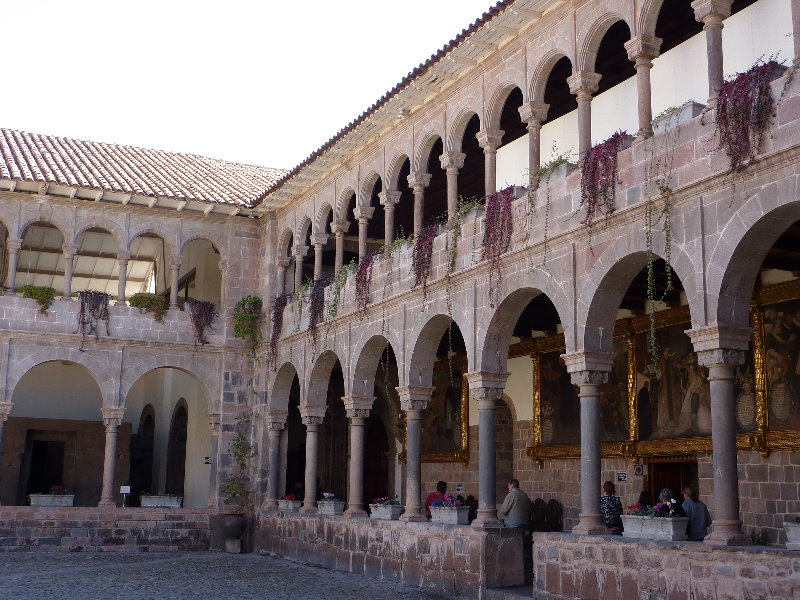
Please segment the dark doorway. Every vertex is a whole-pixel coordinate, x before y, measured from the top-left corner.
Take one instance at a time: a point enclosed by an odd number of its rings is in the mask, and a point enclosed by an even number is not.
[[[64,486],[63,478],[65,445],[64,441],[46,441],[29,439],[26,449],[26,457],[23,457],[23,466],[27,461],[28,471],[28,480],[24,497],[20,500],[19,504],[24,504],[28,494],[37,493],[48,493],[52,486]],[[28,434],[30,439],[31,430]]]
[[[170,429],[168,442],[165,487],[165,493],[183,496],[185,471],[188,413],[184,399],[180,401],[174,412]]]
[[[363,498],[365,503],[371,502],[373,498],[388,496],[389,492],[388,480],[389,474],[389,468],[387,455],[389,448],[389,444],[386,429],[380,419],[374,418],[368,424],[365,439]]]
[[[142,492],[155,493],[152,488],[154,438],[155,420],[152,406],[148,405],[143,411],[140,421],[138,433],[131,436],[130,451],[130,476],[131,492],[128,502],[130,506],[139,506],[140,502],[139,497]]]
[[[682,503],[682,489],[689,484],[698,484],[698,468],[696,458],[692,457],[680,458],[673,457],[660,459],[648,459],[648,465],[647,488],[656,500],[660,491],[665,488],[671,489],[677,501]]]

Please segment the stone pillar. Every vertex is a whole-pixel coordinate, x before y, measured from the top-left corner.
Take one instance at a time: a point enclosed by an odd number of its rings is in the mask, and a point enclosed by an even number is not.
[[[286,272],[290,263],[290,259],[287,257],[280,257],[277,262],[277,275],[278,279],[277,284],[278,293],[275,295],[280,295],[285,294],[285,286]]]
[[[791,9],[793,33],[793,43],[794,53],[793,66],[800,66],[800,0],[791,0]]]
[[[441,166],[446,172],[447,190],[447,201],[448,221],[452,221],[455,217],[458,209],[458,175],[459,171],[464,165],[466,154],[454,152],[446,152],[439,157]]]
[[[703,23],[703,28],[706,33],[709,91],[708,105],[714,105],[724,80],[722,37],[723,20],[731,14],[732,0],[695,0],[690,4],[694,10],[696,20]]]
[[[295,245],[294,251],[295,261],[295,269],[294,292],[297,293],[302,285],[303,261],[310,247],[303,245]]]
[[[23,240],[19,238],[8,238],[7,242],[8,252],[8,259],[7,288],[13,293],[16,289],[16,274],[18,265],[19,253]]]
[[[562,355],[573,384],[580,386],[581,426],[581,510],[578,523],[571,531],[576,534],[590,535],[607,533],[602,521],[600,508],[601,486],[600,406],[601,385],[606,382],[612,367],[613,355],[597,353],[575,353]]]
[[[502,142],[503,130],[481,130],[476,134],[480,147],[483,149],[485,157],[485,194],[487,197],[493,194],[497,191],[496,178],[496,153]]]
[[[344,233],[349,230],[350,223],[346,221],[334,221],[331,228],[335,236],[335,273],[339,272],[343,265],[344,239]]]
[[[117,300],[116,304],[124,305],[126,296],[126,280],[128,263],[131,257],[131,253],[128,251],[119,251],[117,255],[118,259],[119,267],[118,271],[119,275],[119,279]]]
[[[277,497],[280,498],[286,495],[287,462],[288,450],[288,427],[285,427],[280,433],[280,451],[279,474],[278,488]]]
[[[211,467],[209,477],[209,495],[207,507],[211,509],[217,508],[218,504],[218,484],[217,480],[218,474],[218,461],[219,441],[221,414],[217,412],[208,413],[208,423],[212,438],[211,455]]]
[[[73,261],[78,249],[76,245],[65,245],[63,248],[63,253],[65,260],[65,266],[64,287],[62,297],[61,299],[65,301],[71,301],[71,288],[73,273]]]
[[[711,399],[712,451],[714,486],[713,529],[704,542],[714,545],[750,545],[750,539],[742,533],[740,516],[735,416],[736,395],[734,382],[736,367],[744,364],[744,352],[747,348],[753,330],[748,328],[701,327],[687,331],[701,365],[708,367]]]
[[[228,264],[226,260],[218,260],[218,267],[220,274],[220,299],[219,308],[220,312],[224,313],[227,302],[227,284]],[[224,331],[227,326],[227,320],[223,319],[223,337],[227,337],[227,335]]]
[[[281,438],[285,425],[287,417],[287,413],[268,413],[267,418],[268,452],[269,470],[267,492],[267,497],[263,507],[266,510],[274,510],[278,508],[279,488],[279,484],[281,469]]]
[[[102,411],[106,432],[103,479],[101,499],[98,506],[115,506],[114,495],[114,487],[116,454],[118,426],[120,426],[126,408],[110,407],[103,407]]]
[[[413,189],[414,199],[414,235],[417,236],[424,226],[424,190],[429,184],[432,176],[428,173],[420,172],[409,174],[407,179],[409,186]]]
[[[170,309],[178,309],[178,288],[179,272],[182,261],[182,257],[179,255],[174,255],[170,257]]]
[[[496,403],[502,400],[504,388],[509,373],[480,372],[466,373],[471,396],[477,400],[479,419],[479,501],[477,518],[473,521],[472,526],[485,528],[502,526],[497,516],[496,479]]]
[[[635,62],[637,77],[637,93],[639,129],[636,134],[637,142],[652,136],[653,134],[650,72],[653,65],[652,60],[659,56],[660,47],[662,39],[650,36],[637,36],[624,44],[627,51],[629,60]]]
[[[384,207],[384,223],[385,235],[384,244],[389,247],[394,240],[394,215],[396,206],[399,201],[401,196],[401,192],[397,190],[389,190],[378,193],[380,202]]]
[[[357,207],[354,211],[354,215],[358,222],[358,230],[359,238],[358,242],[359,258],[359,262],[367,255],[368,251],[367,242],[368,224],[369,220],[373,215],[374,211],[374,207]]]
[[[592,146],[591,133],[591,106],[592,94],[596,92],[599,88],[600,74],[583,71],[578,71],[566,79],[571,93],[577,96],[578,110],[579,144],[579,159],[582,161],[586,153]]]
[[[369,417],[370,411],[375,397],[346,397],[342,399],[350,422],[350,453],[348,507],[345,515],[351,518],[359,518],[368,516],[363,507],[363,493],[364,449],[364,429],[365,419]]]
[[[306,454],[305,477],[305,494],[303,504],[300,510],[301,513],[312,514],[317,514],[317,504],[316,500],[317,490],[317,470],[319,429],[324,419],[326,407],[306,406],[300,406],[302,421],[306,426]]]
[[[317,234],[312,236],[312,243],[314,247],[314,281],[318,280],[321,276],[322,270],[323,246],[328,242],[328,234]]]
[[[540,136],[542,123],[547,117],[549,109],[549,105],[541,102],[531,102],[520,106],[519,111],[522,120],[527,123],[529,150],[529,159],[528,163],[529,177],[529,190],[534,191],[538,189],[539,183],[538,179],[535,175],[541,165],[541,141]]]
[[[0,402],[0,462],[1,464],[3,441],[3,435],[5,423],[8,418],[13,405],[12,403]]]
[[[406,412],[406,435],[407,439],[406,458],[406,487],[405,512],[401,515],[400,520],[407,521],[426,521],[427,517],[422,508],[421,493],[421,436],[422,414],[426,408],[433,391],[433,387],[419,386],[405,386],[397,388],[402,410]]]

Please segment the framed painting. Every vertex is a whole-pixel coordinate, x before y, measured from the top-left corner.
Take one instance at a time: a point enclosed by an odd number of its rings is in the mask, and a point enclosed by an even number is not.
[[[439,360],[435,363],[433,373],[433,391],[427,407],[422,416],[422,441],[421,445],[423,462],[462,462],[466,464],[469,460],[468,437],[469,393],[467,380],[463,376],[466,365],[466,358],[458,357],[451,360]]]

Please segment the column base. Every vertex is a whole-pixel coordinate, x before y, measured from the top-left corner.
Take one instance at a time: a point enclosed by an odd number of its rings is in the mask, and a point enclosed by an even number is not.
[[[578,535],[602,535],[608,533],[604,525],[603,526],[601,515],[597,514],[579,514],[579,523],[572,529],[572,533]]]
[[[499,528],[503,527],[502,523],[497,517],[497,512],[496,508],[478,508],[477,513],[478,513],[476,519],[471,524],[472,527],[477,528]]]
[[[362,518],[366,518],[370,515],[359,505],[355,506],[351,506],[342,514],[346,518],[355,519]]]
[[[268,499],[264,501],[262,506],[262,510],[267,511],[274,511],[278,510],[279,505],[277,499]]]
[[[712,531],[703,541],[705,544],[717,546],[733,546],[752,545],[752,540],[741,531],[741,521],[732,521],[714,520],[712,524]]]
[[[399,518],[400,521],[409,522],[427,522],[427,517],[420,512],[419,509],[414,508],[412,509],[407,509]]]
[[[318,509],[315,501],[314,503],[308,504],[304,503],[299,510],[299,513],[304,514],[310,515],[314,515],[318,513]]]
[[[98,506],[103,507],[116,507],[116,503],[113,499],[109,498],[102,498],[99,503]]]

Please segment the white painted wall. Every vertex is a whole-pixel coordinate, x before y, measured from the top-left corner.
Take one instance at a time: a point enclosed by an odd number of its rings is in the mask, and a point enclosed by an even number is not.
[[[98,421],[102,421],[102,397],[100,388],[88,370],[79,364],[62,361],[51,361],[34,367],[21,378],[14,391],[12,399],[13,405],[10,415],[14,417],[24,417]]]

